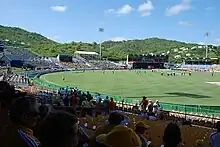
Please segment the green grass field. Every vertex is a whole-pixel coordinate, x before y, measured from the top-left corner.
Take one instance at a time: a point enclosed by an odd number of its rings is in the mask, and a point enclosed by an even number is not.
[[[147,71],[146,74],[143,70],[139,75],[134,71],[116,71],[114,75],[111,71],[105,71],[105,74],[101,71],[87,71],[83,73],[82,71],[73,71],[71,72],[65,72],[45,74],[39,77],[49,82],[64,86],[76,86],[80,89],[85,90],[107,94],[124,97],[124,98],[139,99],[144,95],[148,97],[148,99],[154,100],[158,100],[164,102],[180,104],[186,104],[205,105],[220,106],[220,86],[208,84],[205,82],[220,82],[220,73],[216,73],[212,78],[211,73],[192,73],[192,76],[161,76],[159,72],[155,72]],[[62,76],[66,77],[64,82]]]

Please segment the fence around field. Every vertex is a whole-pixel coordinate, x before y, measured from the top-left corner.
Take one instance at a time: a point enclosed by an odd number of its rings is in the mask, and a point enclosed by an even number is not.
[[[177,104],[162,102],[160,102],[164,110],[172,111],[176,111],[186,113],[192,113],[196,114],[212,116],[212,117],[219,116],[220,116],[220,106],[215,106],[197,105],[191,105]],[[58,84],[50,83],[47,81],[39,78],[39,76],[47,73],[51,73],[53,71],[43,71],[45,72],[40,72],[34,79],[35,84],[45,87],[50,89],[57,90],[61,88],[67,88]],[[124,98],[107,94],[103,94],[101,95],[104,99],[107,96],[112,97],[116,103],[122,103],[125,105],[133,105],[137,103],[140,103],[141,99],[139,100],[135,100],[124,97],[126,98]],[[96,95],[99,93],[90,91],[90,92],[92,95]],[[58,72],[60,71],[56,71],[54,72]]]

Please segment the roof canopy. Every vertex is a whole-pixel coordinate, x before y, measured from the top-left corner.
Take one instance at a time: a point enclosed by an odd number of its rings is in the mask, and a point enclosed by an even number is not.
[[[73,54],[81,54],[94,55],[100,55],[98,53],[94,52],[81,51],[77,51]]]

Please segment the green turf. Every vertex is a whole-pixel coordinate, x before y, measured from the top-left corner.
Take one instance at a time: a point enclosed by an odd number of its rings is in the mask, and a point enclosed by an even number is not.
[[[210,73],[192,73],[192,76],[177,76],[173,77],[161,76],[159,72],[152,73],[151,71],[147,71],[146,74],[143,70],[139,75],[134,71],[116,71],[114,75],[111,71],[105,71],[105,74],[101,71],[87,71],[84,73],[80,71],[76,72],[68,72],[54,73],[48,74],[41,76],[41,78],[50,82],[65,86],[76,86],[81,89],[86,90],[119,96],[127,98],[138,99],[145,95],[152,100],[159,100],[163,102],[182,104],[205,105],[220,106],[220,86],[212,85],[204,82],[220,82],[220,73],[216,73],[216,74],[213,78]],[[61,80],[63,75],[65,77],[65,81]]]

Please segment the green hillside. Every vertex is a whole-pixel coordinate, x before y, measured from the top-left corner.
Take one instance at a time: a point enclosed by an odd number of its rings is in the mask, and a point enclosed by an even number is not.
[[[106,41],[102,43],[103,57],[113,60],[122,60],[126,59],[126,55],[131,54],[138,54],[155,53],[153,54],[170,53],[170,60],[180,60],[186,57],[205,57],[205,49],[201,45],[195,44],[186,43],[172,40],[161,39],[157,38],[147,38],[149,39],[137,40],[130,40],[117,42],[111,41]],[[99,52],[100,45],[95,42],[91,43],[79,42],[74,42],[61,44],[51,40],[39,34],[31,32],[18,28],[14,27],[10,27],[0,26],[0,40],[6,40],[7,45],[20,46],[29,48],[33,52],[37,53],[43,56],[55,56],[60,53],[64,53],[71,54],[78,50],[87,51],[92,51]],[[220,48],[210,46],[209,53],[209,57],[220,57]]]
[[[40,44],[45,44],[43,45],[52,44],[57,44],[56,42],[49,39],[39,34],[33,32],[29,32],[20,28],[16,27],[11,27],[1,26],[0,24],[0,40],[6,40],[7,45],[27,46],[36,46]]]

